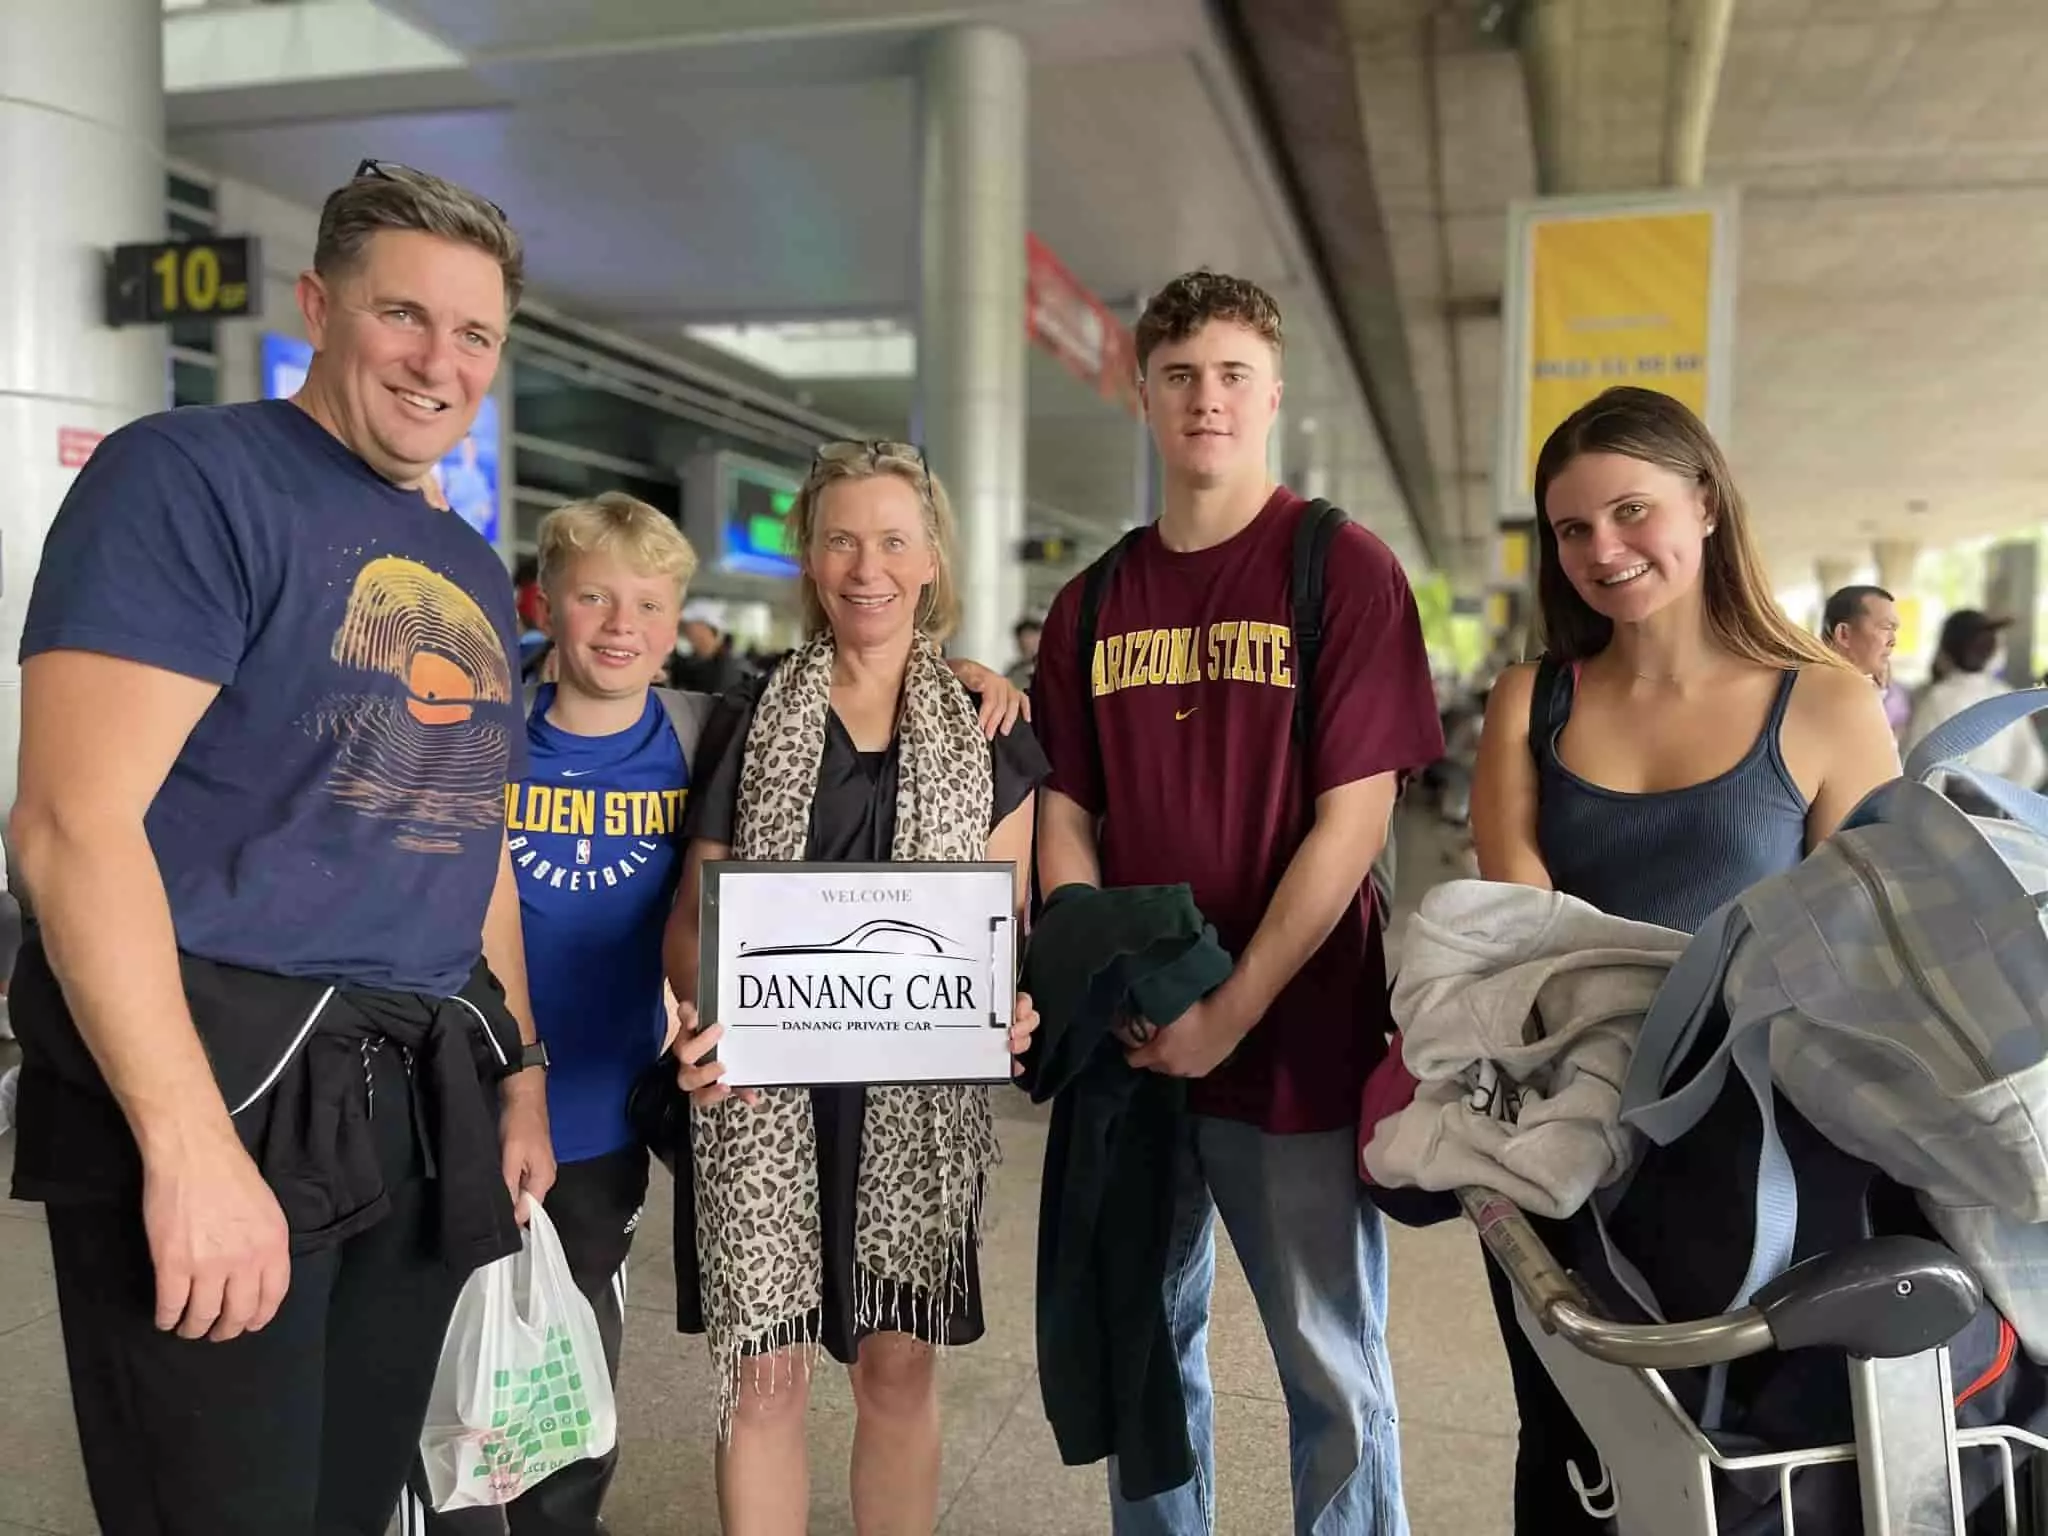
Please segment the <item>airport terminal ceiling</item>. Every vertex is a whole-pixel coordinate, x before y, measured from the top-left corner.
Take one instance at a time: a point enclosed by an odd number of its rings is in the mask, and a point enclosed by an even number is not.
[[[697,4],[680,23],[674,7],[382,0],[384,10],[424,25],[469,60],[444,80],[363,77],[327,94],[310,84],[297,117],[256,91],[172,93],[172,148],[179,157],[308,205],[364,152],[430,168],[483,189],[510,210],[528,240],[532,293],[555,309],[665,351],[707,356],[687,341],[691,325],[852,318],[909,327],[917,310],[916,40],[933,20],[958,18],[964,8],[893,5]],[[1315,446],[1358,513],[1412,560],[1420,553],[1287,197],[1204,6],[1192,0],[969,6],[964,10],[1013,24],[1031,48],[1029,228],[1110,308],[1126,316],[1150,286],[1199,263],[1239,272],[1272,287],[1288,312],[1289,463],[1301,465]],[[1134,504],[1136,423],[1045,358],[1031,370],[1025,491],[1034,511],[1112,534]],[[901,430],[909,380],[830,381],[784,374],[764,382],[864,431]],[[1311,446],[1302,424],[1328,436]]]

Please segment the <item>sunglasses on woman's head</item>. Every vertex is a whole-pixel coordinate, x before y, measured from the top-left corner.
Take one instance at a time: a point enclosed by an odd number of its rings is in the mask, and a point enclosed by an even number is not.
[[[908,460],[917,466],[923,479],[926,495],[930,494],[930,471],[922,449],[915,444],[892,440],[847,440],[829,441],[820,445],[814,453],[813,467],[825,463],[870,463],[878,468],[884,459]]]

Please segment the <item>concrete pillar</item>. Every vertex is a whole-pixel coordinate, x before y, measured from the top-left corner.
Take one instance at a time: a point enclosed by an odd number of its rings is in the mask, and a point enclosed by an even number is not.
[[[2032,538],[1997,544],[1988,553],[1984,608],[1992,614],[2012,620],[2005,634],[2006,659],[2003,677],[2012,687],[2030,687],[2040,678],[2033,662],[2036,644],[2035,623],[2040,555],[2037,542]]]
[[[1820,599],[1822,603],[1835,592],[1846,586],[1856,583],[1861,572],[1859,562],[1853,559],[1833,558],[1820,558],[1815,565],[1816,580],[1820,590]]]
[[[0,30],[0,220],[0,815],[12,813],[19,732],[19,643],[31,586],[48,526],[96,436],[167,404],[166,337],[162,327],[111,329],[104,324],[104,253],[119,243],[162,238],[166,226],[161,0],[6,0]]]
[[[964,25],[935,34],[928,45],[921,85],[921,202],[918,427],[930,464],[949,489],[960,530],[957,578],[966,613],[952,652],[1000,667],[1009,661],[1011,626],[1025,606],[1025,576],[1016,552],[1024,531],[1024,439],[1026,412],[1025,258],[1028,175],[1026,50],[1016,37],[992,26]]]
[[[1163,481],[1162,466],[1141,404],[1132,417],[1132,503],[1128,515],[1117,522],[1116,528],[1135,527],[1150,523],[1157,518]],[[1141,295],[1126,317],[1133,332],[1143,316],[1147,295]]]
[[[1132,504],[1129,514],[1117,524],[1118,528],[1135,527],[1150,523],[1157,518],[1163,480],[1161,463],[1147,421],[1141,415],[1133,421]]]
[[[1921,548],[1916,540],[1878,540],[1873,546],[1878,585],[1893,593],[1896,599],[1903,599],[1913,594],[1916,570]]]
[[[1298,493],[1309,499],[1338,500],[1335,437],[1322,419],[1309,418],[1303,420],[1301,427],[1307,438],[1304,451],[1305,467]]]

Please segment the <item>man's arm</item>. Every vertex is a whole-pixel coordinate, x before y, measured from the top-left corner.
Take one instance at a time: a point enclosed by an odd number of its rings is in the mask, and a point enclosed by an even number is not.
[[[228,1339],[270,1322],[289,1287],[288,1229],[279,1204],[239,1140],[194,1026],[183,989],[168,897],[145,828],[145,815],[188,737],[219,691],[218,685],[129,660],[69,649],[32,656],[23,666],[19,789],[10,829],[22,878],[34,895],[45,947],[74,1019],[136,1138],[144,1169],[143,1217],[156,1277],[156,1323],[186,1338]]]
[[[1317,798],[1313,825],[1293,856],[1260,923],[1224,985],[1130,1055],[1131,1064],[1177,1076],[1204,1077],[1229,1056],[1328,937],[1347,909],[1354,903],[1389,835],[1397,775],[1385,773],[1331,789]]]
[[[542,1201],[555,1181],[556,1169],[547,1117],[544,1074],[538,1067],[515,1072],[501,1083],[500,1135],[502,1171],[516,1211],[523,1224],[522,1191]],[[508,844],[502,846],[498,872],[484,922],[482,940],[483,956],[505,994],[507,1007],[517,1024],[522,1044],[533,1044],[537,1037],[526,973],[516,873]]]
[[[1065,884],[1101,885],[1101,874],[1094,815],[1068,796],[1047,786],[1038,791],[1037,859],[1040,889],[1048,895]]]

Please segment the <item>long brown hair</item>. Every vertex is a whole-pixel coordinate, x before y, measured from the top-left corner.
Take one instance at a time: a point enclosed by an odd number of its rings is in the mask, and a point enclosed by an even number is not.
[[[1714,533],[1704,541],[1701,578],[1706,622],[1717,646],[1745,660],[1776,669],[1818,664],[1845,666],[1843,659],[1791,621],[1777,605],[1749,524],[1747,510],[1721,449],[1700,419],[1683,403],[1658,391],[1622,386],[1609,389],[1573,413],[1550,434],[1538,457],[1534,479],[1538,557],[1537,597],[1543,648],[1557,660],[1575,663],[1601,653],[1612,639],[1613,622],[1596,612],[1574,588],[1562,565],[1556,534],[1545,510],[1548,488],[1573,460],[1586,453],[1614,453],[1658,466],[1693,480],[1701,488]]]

